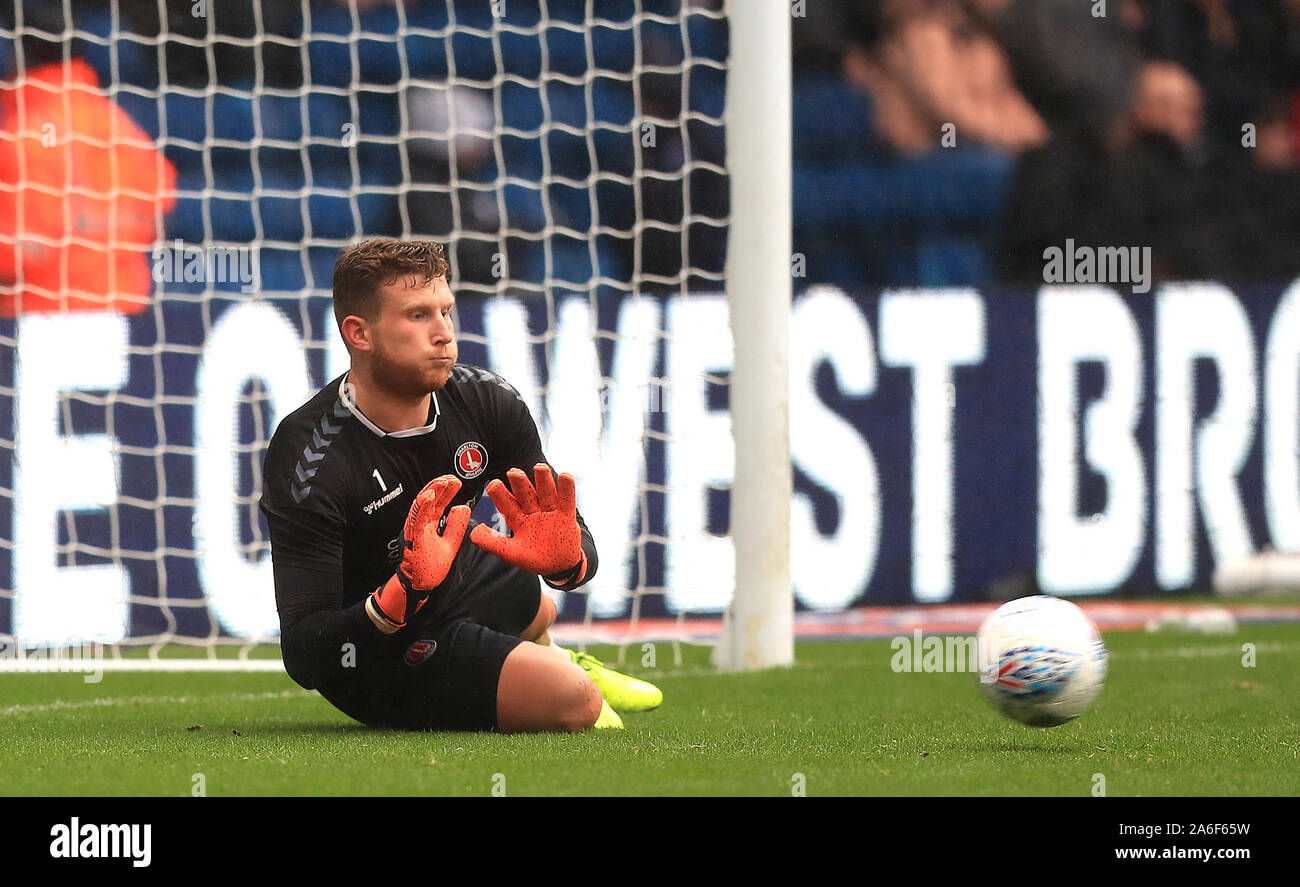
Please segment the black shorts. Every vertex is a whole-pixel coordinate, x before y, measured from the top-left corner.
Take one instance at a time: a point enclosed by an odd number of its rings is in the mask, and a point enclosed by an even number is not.
[[[497,689],[502,665],[509,654],[521,641],[519,635],[535,620],[543,594],[539,578],[482,551],[466,538],[445,581],[430,597],[411,624],[394,635],[391,644],[384,645],[378,662],[359,662],[346,684],[320,690],[323,696],[342,711],[357,720],[372,726],[417,730],[487,731],[497,728]]]

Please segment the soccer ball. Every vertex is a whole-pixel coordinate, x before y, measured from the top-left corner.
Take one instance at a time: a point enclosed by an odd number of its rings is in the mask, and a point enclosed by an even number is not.
[[[981,661],[980,687],[984,696],[1001,714],[1033,727],[1054,727],[1075,719],[1087,709],[1103,687],[1108,655],[1096,626],[1077,605],[1058,598],[1040,595],[1018,599],[1002,605],[987,617],[978,630],[977,643]]]

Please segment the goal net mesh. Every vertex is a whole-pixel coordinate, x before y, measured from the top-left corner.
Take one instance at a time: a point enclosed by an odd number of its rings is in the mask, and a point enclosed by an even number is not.
[[[21,3],[0,29],[0,152],[0,323],[0,633],[21,644],[107,643],[116,658],[187,656],[248,660],[275,653],[276,622],[268,537],[258,510],[264,449],[279,419],[348,367],[329,304],[333,261],[340,248],[368,236],[425,237],[448,243],[463,362],[495,369],[516,386],[538,419],[549,460],[578,477],[579,504],[601,551],[600,575],[589,587],[560,596],[559,636],[581,641],[687,640],[728,604],[733,586],[726,495],[732,460],[726,393],[731,351],[723,282],[728,197],[723,122],[728,27],[721,2],[532,0],[453,2],[75,2]]]

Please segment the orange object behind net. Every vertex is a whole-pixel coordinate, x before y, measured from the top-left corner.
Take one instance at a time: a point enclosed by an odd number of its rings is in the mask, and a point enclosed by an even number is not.
[[[82,310],[108,310],[134,314],[146,308],[152,289],[150,255],[163,214],[175,204],[176,173],[172,164],[154,147],[153,140],[101,91],[93,69],[81,60],[31,68],[19,81],[0,85],[0,316]]]

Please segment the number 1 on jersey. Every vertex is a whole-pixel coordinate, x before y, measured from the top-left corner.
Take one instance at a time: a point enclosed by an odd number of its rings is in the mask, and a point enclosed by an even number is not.
[[[387,487],[379,472],[377,468],[372,472],[373,477],[376,479],[380,486],[382,492],[387,492]]]

